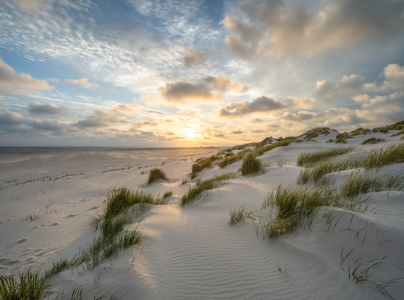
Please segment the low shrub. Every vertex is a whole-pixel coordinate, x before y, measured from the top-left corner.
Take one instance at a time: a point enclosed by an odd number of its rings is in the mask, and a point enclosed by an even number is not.
[[[156,168],[149,170],[148,184],[152,184],[151,183],[156,181],[160,179],[167,180],[168,180],[167,176],[163,170]]]

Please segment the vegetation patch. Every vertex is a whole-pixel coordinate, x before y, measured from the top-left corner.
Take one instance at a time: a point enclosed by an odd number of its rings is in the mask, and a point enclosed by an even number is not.
[[[204,180],[205,181],[199,180],[197,181],[195,186],[189,188],[189,189],[185,195],[181,198],[181,205],[183,206],[188,203],[194,201],[196,197],[204,191],[206,190],[210,190],[218,187],[226,181],[228,180],[237,178],[237,174],[234,172],[230,172],[225,174],[216,176],[210,179]]]
[[[345,133],[341,133],[336,136],[335,144],[336,143],[343,143],[343,144],[347,143],[347,139],[351,138],[351,137],[346,131]]]
[[[228,157],[224,156],[226,157],[218,163],[220,164],[218,164],[220,168],[224,168],[224,167],[237,161],[238,160],[237,156],[233,154],[234,155],[226,156]]]
[[[250,216],[251,214],[247,209],[247,208],[246,204],[241,204],[239,208],[230,211],[230,219],[229,223],[230,225],[234,225],[239,222]]]
[[[160,170],[162,169],[154,168],[149,171],[148,184],[152,184],[151,183],[156,181],[160,179],[167,180],[168,180],[168,178],[164,171]]]
[[[394,137],[399,135],[404,134],[404,130],[402,130],[397,133],[392,135],[391,137]]]
[[[353,147],[348,147],[346,148],[333,148],[325,150],[321,150],[313,152],[304,152],[300,154],[297,161],[297,165],[300,166],[309,166],[322,160],[332,157],[347,154],[355,150],[354,149]]]
[[[304,184],[311,180],[317,181],[319,179],[324,175],[330,173],[344,170],[360,168],[364,168],[367,170],[380,167],[391,164],[404,162],[404,143],[398,143],[398,144],[385,147],[376,148],[369,151],[358,154],[354,154],[347,156],[327,159],[319,161],[312,167],[307,167],[301,170],[298,179],[298,184]]]
[[[252,174],[257,172],[261,169],[262,165],[261,161],[258,159],[256,157],[253,153],[249,153],[243,160],[241,168],[242,175],[247,175]]]
[[[395,175],[383,176],[377,175],[373,172],[365,171],[365,172],[359,169],[352,172],[348,178],[342,185],[340,189],[341,191],[341,196],[346,197],[353,197],[362,194],[372,192],[377,192],[385,190],[404,190],[404,177],[399,175]]]
[[[192,175],[201,171],[205,168],[211,168],[213,165],[214,160],[220,159],[222,157],[215,155],[205,158],[198,159],[192,166]]]
[[[321,134],[325,134],[326,135],[330,134],[331,129],[327,127],[316,127],[318,128],[314,128],[308,131],[299,137],[305,136],[304,139],[309,141],[313,139]]]
[[[371,133],[371,130],[369,129],[359,128],[355,130],[350,132],[350,135],[353,136],[362,135],[366,135]]]
[[[369,144],[375,144],[379,142],[384,141],[384,139],[382,139],[373,137],[368,139],[367,139],[361,143],[362,145]]]

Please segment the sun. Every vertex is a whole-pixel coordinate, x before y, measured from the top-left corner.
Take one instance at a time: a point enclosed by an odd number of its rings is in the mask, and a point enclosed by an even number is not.
[[[190,128],[185,130],[185,134],[188,139],[195,139],[197,136],[197,134],[193,128]]]

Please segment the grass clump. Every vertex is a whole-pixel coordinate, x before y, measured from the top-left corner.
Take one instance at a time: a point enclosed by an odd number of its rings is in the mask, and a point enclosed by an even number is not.
[[[364,172],[359,169],[352,172],[345,182],[341,185],[341,196],[346,197],[353,197],[360,194],[371,192],[377,192],[385,190],[393,190],[391,189],[400,190],[404,190],[404,177],[397,175],[381,176],[369,171]]]
[[[353,147],[348,147],[346,148],[333,148],[325,150],[321,150],[312,152],[304,152],[300,154],[297,161],[297,165],[300,166],[309,166],[319,161],[332,157],[340,155],[347,154],[355,150],[354,149]]]
[[[399,135],[404,134],[404,130],[402,130],[397,133],[392,135],[391,137],[394,137]]]
[[[385,147],[371,149],[370,151],[359,154],[352,154],[348,156],[327,159],[319,161],[313,166],[301,170],[297,181],[300,184],[304,184],[311,180],[316,181],[326,174],[338,171],[346,170],[350,169],[363,168],[367,170],[374,168],[379,168],[386,165],[404,162],[404,143],[398,143],[398,144]]]
[[[239,208],[230,211],[230,219],[229,223],[230,225],[234,225],[239,222],[243,220],[249,216],[249,213],[247,209],[246,204],[241,204]]]
[[[336,143],[341,143],[346,144],[347,142],[346,140],[352,137],[346,132],[343,133],[341,133],[336,136],[335,144]]]
[[[221,157],[215,155],[205,158],[198,159],[192,166],[192,174],[195,174],[201,171],[205,168],[211,168],[213,165],[214,160],[218,159],[222,158]]]
[[[361,143],[362,145],[369,144],[375,144],[379,142],[384,141],[384,139],[382,139],[373,137],[368,139],[367,139]]]
[[[253,153],[249,153],[243,160],[241,168],[242,175],[247,175],[252,174],[257,172],[261,169],[262,165],[261,161],[258,159],[256,157]]]
[[[224,168],[224,167],[237,161],[238,160],[237,156],[233,154],[234,155],[226,156],[228,157],[224,156],[226,157],[218,163],[220,164],[218,164],[220,168]]]
[[[39,216],[34,214],[35,215],[29,215],[22,219],[22,221],[29,221],[31,222],[39,219]]]
[[[206,190],[210,190],[218,187],[219,186],[227,180],[233,179],[237,177],[237,174],[234,172],[230,172],[220,175],[216,176],[210,179],[204,180],[205,181],[199,180],[197,181],[195,186],[189,188],[189,189],[185,195],[181,198],[181,205],[183,206],[188,203],[193,201],[200,194],[204,191]]]
[[[189,182],[189,178],[185,177],[184,177],[181,182],[179,186],[181,186]]]
[[[136,204],[149,203],[147,204],[158,205],[164,204],[164,198],[157,197],[152,195],[152,194],[141,191],[134,191],[124,187],[120,188],[114,189],[107,194],[107,200],[103,201],[104,206],[104,210],[103,215],[100,215],[92,221],[91,225],[96,228],[102,220],[112,218],[120,214],[124,213],[131,207]]]
[[[149,170],[148,184],[152,184],[151,183],[156,181],[160,179],[167,180],[168,180],[167,176],[163,170],[156,168]]]
[[[165,199],[173,195],[172,191],[167,191],[169,192],[165,192],[163,196],[163,199]]]
[[[355,130],[350,132],[350,135],[353,136],[362,135],[366,135],[371,133],[371,130],[369,129],[359,128]]]
[[[51,289],[51,284],[48,283],[47,279],[39,275],[40,270],[33,272],[29,267],[26,271],[22,272],[18,271],[18,280],[12,275],[0,275],[0,299],[9,300],[20,299],[39,300],[46,299],[54,293]]]
[[[231,152],[227,152],[224,156],[225,158],[231,156],[235,155],[234,154],[234,153],[230,151]]]
[[[271,239],[292,232],[294,228],[302,222],[304,218],[314,216],[320,207],[336,204],[339,198],[335,189],[327,189],[320,187],[305,188],[295,187],[289,187],[280,185],[276,191],[271,191],[268,195],[264,202],[263,207],[271,206],[272,208],[277,207],[277,215],[273,218],[262,222],[261,229],[265,236]]]
[[[304,139],[309,141],[313,139],[321,134],[329,135],[331,129],[327,127],[316,127],[318,128],[314,128],[308,131],[299,137],[305,136]]]
[[[269,145],[265,146],[254,149],[254,153],[256,156],[260,156],[266,152],[274,149],[280,147],[287,146],[292,143],[296,139],[294,138],[289,138]]]

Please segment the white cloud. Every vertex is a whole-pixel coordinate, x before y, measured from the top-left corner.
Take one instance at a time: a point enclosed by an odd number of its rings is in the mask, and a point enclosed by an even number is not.
[[[69,84],[75,85],[83,89],[91,89],[98,88],[99,86],[98,84],[89,82],[88,79],[89,78],[84,78],[80,79],[75,79],[77,80],[70,79],[66,79],[65,82]]]
[[[27,92],[38,91],[48,90],[52,89],[45,80],[41,80],[31,77],[31,75],[23,73],[17,74],[17,72],[3,61],[4,60],[0,59],[0,93],[2,93],[14,96],[21,97],[27,96]]]
[[[363,88],[365,92],[383,92],[395,90],[404,90],[404,66],[400,66],[397,64],[388,64],[383,70],[384,80],[380,86],[376,83],[368,83],[364,84]]]

